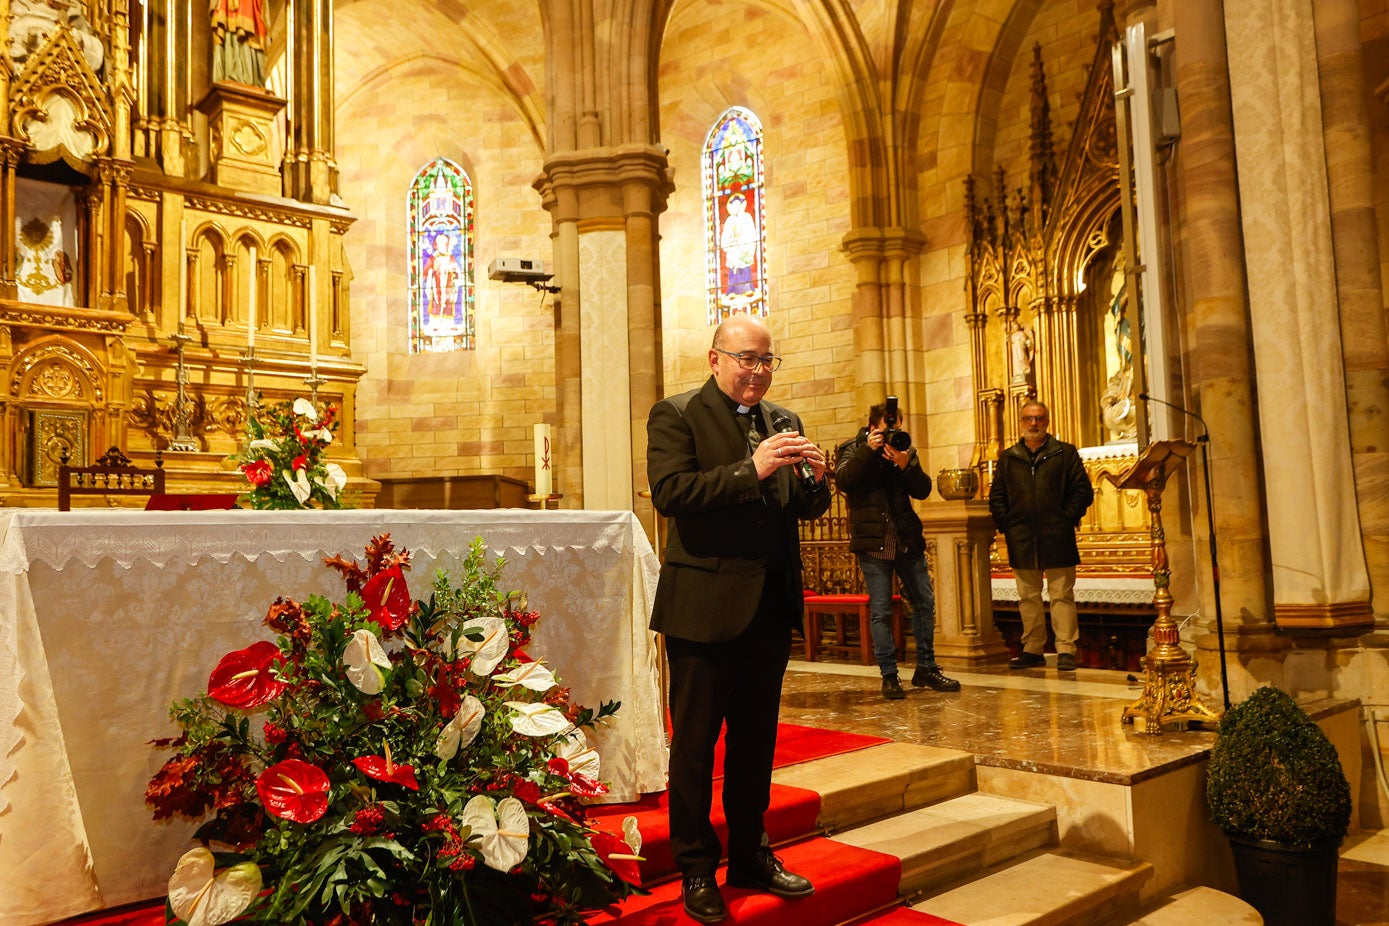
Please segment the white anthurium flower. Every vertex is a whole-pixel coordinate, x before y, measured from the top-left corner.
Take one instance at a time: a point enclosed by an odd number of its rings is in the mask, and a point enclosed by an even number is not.
[[[509,701],[504,704],[514,712],[509,719],[514,731],[520,734],[534,737],[556,735],[570,726],[570,722],[560,710],[546,703],[522,702]]]
[[[486,712],[482,703],[472,695],[466,695],[462,700],[458,711],[442,731],[436,743],[434,752],[437,757],[446,761],[451,760],[459,751],[471,745],[478,734]]]
[[[329,463],[324,466],[326,478],[315,477],[314,481],[325,489],[331,498],[336,499],[339,493],[345,486],[347,482],[347,477],[344,470],[337,464]]]
[[[301,432],[304,438],[315,439],[326,445],[332,443],[332,432],[326,427]]]
[[[204,846],[187,851],[179,860],[169,882],[168,899],[173,912],[189,926],[219,926],[238,917],[261,891],[262,879],[259,867],[253,862],[242,862],[216,875],[214,855]]]
[[[277,442],[269,439],[261,439],[251,440],[247,448],[253,452],[264,450],[274,451],[279,448]]]
[[[293,411],[295,415],[304,417],[313,422],[317,422],[317,412],[315,407],[309,400],[302,398],[297,398],[294,402],[293,407]]]
[[[505,620],[494,617],[476,617],[461,626],[460,630],[465,633],[480,632],[483,637],[479,642],[460,636],[457,644],[461,650],[473,652],[471,671],[476,675],[488,677],[507,653],[509,641]]]
[[[481,837],[480,848],[487,866],[502,872],[508,872],[526,857],[530,829],[529,820],[521,801],[513,797],[506,798],[496,805],[495,812],[490,798],[484,795],[476,795],[465,805],[461,817],[462,822],[469,826],[473,837]]]
[[[590,745],[584,732],[577,728],[572,728],[555,743],[554,754],[567,762],[571,773],[580,773],[595,780],[599,780],[600,760],[598,752]]]
[[[301,506],[305,504],[312,494],[312,490],[306,472],[301,469],[293,473],[285,472],[282,476],[289,486],[295,498]]]
[[[626,816],[622,822],[622,828],[625,840],[634,855],[640,855],[643,842],[637,818],[633,816]]]
[[[509,672],[499,674],[494,677],[495,681],[503,685],[519,685],[538,692],[547,692],[556,685],[557,681],[552,672],[539,662],[521,663]]]
[[[348,679],[362,692],[369,695],[378,694],[384,686],[385,677],[381,669],[390,669],[392,665],[377,635],[369,629],[356,630],[345,648],[342,657]]]

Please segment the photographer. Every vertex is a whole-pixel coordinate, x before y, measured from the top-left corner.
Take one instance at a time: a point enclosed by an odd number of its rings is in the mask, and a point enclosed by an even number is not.
[[[892,627],[892,578],[895,570],[912,608],[912,630],[916,645],[916,667],[911,684],[940,691],[959,691],[960,683],[943,675],[935,663],[933,647],[934,623],[934,594],[924,556],[925,545],[921,523],[910,500],[928,497],[932,479],[922,470],[909,434],[896,428],[900,413],[895,396],[889,396],[886,403],[870,408],[868,426],[838,449],[836,481],[848,500],[852,551],[857,555],[869,597],[874,654],[882,676],[882,693],[888,701],[906,698],[899,681]]]

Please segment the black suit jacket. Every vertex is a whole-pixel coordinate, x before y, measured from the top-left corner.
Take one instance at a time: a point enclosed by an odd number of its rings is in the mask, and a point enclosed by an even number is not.
[[[771,542],[783,544],[781,558],[786,564],[784,614],[797,627],[803,611],[798,519],[814,518],[826,511],[831,500],[823,479],[816,490],[807,490],[790,467],[780,467],[773,476],[773,489],[764,496],[753,465],[747,431],[737,421],[712,375],[702,388],[662,400],[652,407],[648,421],[648,476],[655,508],[670,520],[666,550],[650,624],[651,630],[695,642],[723,642],[737,637],[754,617],[766,577],[769,506],[781,506],[785,530]],[[785,414],[803,434],[801,419],[787,410],[765,400],[759,404],[762,419],[769,427],[776,413]]]

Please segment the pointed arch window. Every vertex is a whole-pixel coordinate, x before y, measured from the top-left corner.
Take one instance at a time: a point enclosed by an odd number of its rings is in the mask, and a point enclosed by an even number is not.
[[[409,189],[408,218],[410,273],[410,353],[468,350],[475,348],[473,264],[474,224],[472,183],[464,170],[457,164],[441,156],[419,170]]]
[[[703,172],[705,205],[708,302],[708,324],[715,325],[734,314],[767,315],[767,283],[765,269],[765,244],[762,123],[750,110],[733,106],[722,115],[707,136],[703,153]]]

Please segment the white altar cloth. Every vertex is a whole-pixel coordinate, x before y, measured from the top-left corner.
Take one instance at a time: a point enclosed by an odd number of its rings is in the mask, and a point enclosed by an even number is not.
[[[503,588],[525,591],[540,616],[529,652],[551,665],[578,702],[596,708],[601,700],[621,700],[617,720],[600,741],[603,774],[618,801],[665,788],[667,761],[656,644],[646,627],[659,566],[646,536],[631,511],[470,511],[156,512],[90,509],[66,512],[12,509],[0,511],[0,925],[31,926],[91,910],[161,896],[176,859],[190,846],[194,824],[154,824],[142,798],[146,784],[169,754],[146,743],[177,732],[167,715],[170,702],[205,691],[209,673],[224,653],[273,636],[260,622],[277,595],[302,600],[315,592],[340,601],[345,592],[341,577],[321,564],[327,554],[360,560],[369,538],[383,532],[412,553],[411,596],[426,598],[435,570],[457,566],[477,536],[485,538],[489,559],[504,555]]]

